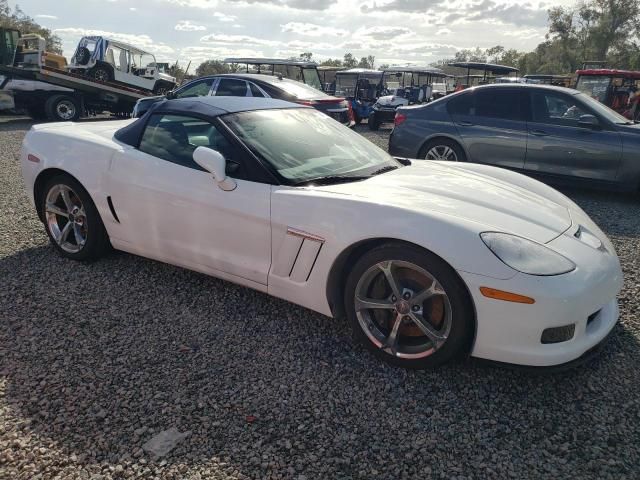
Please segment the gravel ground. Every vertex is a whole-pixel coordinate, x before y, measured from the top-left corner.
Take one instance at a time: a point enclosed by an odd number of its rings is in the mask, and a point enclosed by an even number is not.
[[[56,255],[24,194],[17,159],[20,143],[29,122],[4,118],[0,125],[0,479],[76,478],[81,479],[131,478],[220,479],[261,478],[322,479],[479,478],[640,478],[640,355],[639,351],[640,277],[640,199],[610,194],[568,190],[613,239],[622,260],[626,281],[621,297],[622,320],[600,355],[588,365],[566,372],[541,375],[468,360],[431,372],[410,372],[386,366],[352,343],[346,325],[268,296],[202,275],[118,252],[90,265],[71,262]],[[189,433],[171,453],[158,459],[141,449],[153,435],[172,428]],[[361,126],[362,133],[385,147],[388,130],[371,133]]]

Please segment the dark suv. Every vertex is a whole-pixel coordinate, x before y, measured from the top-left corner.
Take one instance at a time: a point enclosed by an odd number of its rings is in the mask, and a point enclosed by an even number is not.
[[[640,184],[640,127],[597,101],[575,90],[560,87],[503,84],[478,87],[460,92],[423,106],[399,108],[396,113],[395,126],[389,141],[389,152],[394,156],[435,160],[464,161],[488,164],[509,168],[557,182],[584,182],[612,188],[637,191]]]

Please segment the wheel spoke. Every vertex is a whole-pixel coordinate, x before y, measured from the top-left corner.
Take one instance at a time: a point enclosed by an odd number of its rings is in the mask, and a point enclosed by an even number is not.
[[[69,213],[61,208],[50,202],[49,201],[46,205],[46,211],[50,213],[54,213],[54,214],[68,218]]]
[[[452,153],[452,151],[449,147],[445,147],[444,150],[442,157],[445,159],[449,159]]]
[[[356,297],[355,302],[355,307],[356,311],[367,310],[365,309],[384,310],[392,310],[395,308],[394,304],[385,300],[374,299],[368,298]]]
[[[73,226],[73,230],[77,246],[81,246],[84,244],[84,240],[79,225],[74,224]]]
[[[381,269],[384,274],[387,281],[391,289],[393,294],[397,298],[401,298],[401,292],[399,287],[393,274],[393,261],[388,261],[379,265],[380,270]]]
[[[413,313],[409,315],[411,319],[418,327],[434,344],[436,348],[446,340],[447,336],[441,333],[437,330],[427,321],[423,318]]]
[[[57,240],[60,245],[67,241],[67,239],[70,233],[73,228],[73,226],[72,222],[67,222],[67,224],[66,224],[61,232],[60,236]]]
[[[64,202],[68,212],[71,212],[74,206],[72,202],[69,194],[69,190],[62,188],[60,191],[61,196]]]
[[[402,323],[403,316],[401,314],[397,314],[391,331],[389,335],[382,346],[383,350],[388,350],[391,354],[395,355],[397,353],[398,341],[398,337],[399,329]]]
[[[417,294],[411,299],[412,303],[416,304],[420,304],[426,300],[432,297],[437,296],[442,296],[446,295],[445,291],[434,281],[430,287],[422,291]]]

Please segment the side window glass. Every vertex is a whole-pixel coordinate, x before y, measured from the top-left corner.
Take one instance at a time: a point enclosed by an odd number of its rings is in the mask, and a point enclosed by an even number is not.
[[[511,90],[506,90],[494,91],[490,90],[481,90],[476,93],[476,115],[482,117],[494,118],[506,120],[522,120],[522,115],[520,111],[520,90],[515,89]]]
[[[251,94],[254,97],[264,97],[264,95],[256,85],[250,82],[249,83]]]
[[[245,81],[236,79],[222,78],[219,83],[215,95],[218,96],[239,96],[243,97],[247,96],[247,84]]]
[[[202,146],[216,150],[223,154],[227,161],[227,174],[237,177],[241,175],[239,159],[235,148],[213,124],[196,118],[182,116],[157,114],[151,116],[142,137],[139,150],[155,157],[192,169],[203,170],[193,159],[193,153],[197,147]]]
[[[183,98],[203,96],[208,96],[212,84],[214,79],[206,79],[186,86],[182,89],[176,92],[176,98]]]
[[[532,107],[533,121],[539,123],[551,124],[567,126],[578,126],[578,121],[580,116],[591,113],[587,111],[570,96],[549,92],[534,92],[532,95]]]
[[[454,97],[449,100],[447,104],[447,107],[449,114],[454,115],[471,116],[475,115],[474,94],[469,92],[465,92]]]

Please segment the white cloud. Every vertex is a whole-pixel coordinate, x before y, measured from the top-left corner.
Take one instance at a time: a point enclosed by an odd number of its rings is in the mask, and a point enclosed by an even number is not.
[[[38,18],[50,20],[58,20],[58,17],[54,15],[43,14],[39,14],[34,16],[36,17],[34,18]]]
[[[348,30],[325,26],[318,25],[310,23],[290,22],[281,26],[281,32],[289,32],[312,37],[319,37],[332,36],[343,37],[349,34]]]
[[[192,32],[193,31],[205,31],[206,27],[202,25],[196,24],[188,20],[180,20],[174,27],[175,30],[180,31]]]
[[[228,15],[220,12],[216,12],[212,15],[215,17],[220,21],[223,22],[232,22],[236,21],[237,17],[238,16],[232,15]]]
[[[246,35],[213,34],[212,34],[201,37],[200,41],[203,43],[233,44],[237,44],[257,46],[272,46],[272,47],[280,45],[280,42],[276,41],[258,38]]]

